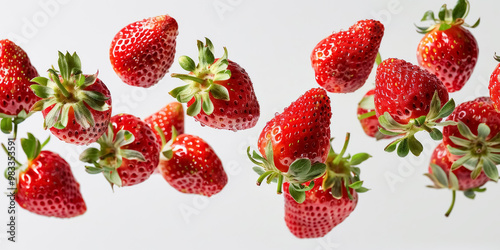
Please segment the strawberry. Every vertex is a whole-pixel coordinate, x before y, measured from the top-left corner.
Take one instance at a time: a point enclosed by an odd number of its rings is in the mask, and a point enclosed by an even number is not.
[[[392,136],[382,134],[379,130],[380,124],[375,114],[375,110],[374,97],[375,90],[371,89],[366,93],[362,99],[358,104],[357,113],[358,119],[366,135],[376,138],[377,140],[382,139],[386,139],[394,137]]]
[[[178,136],[174,128],[174,133],[171,140],[164,149],[162,153],[159,165],[159,169],[161,174],[170,185],[177,190],[183,193],[197,194],[209,197],[220,192],[228,182],[228,178],[221,161],[211,146],[199,137],[193,135],[183,134]]]
[[[25,51],[10,40],[5,39],[0,41],[0,106],[1,130],[5,133],[9,133],[13,130],[12,121],[15,126],[27,118],[30,112],[31,108],[39,99],[29,87],[31,79],[38,76],[38,72],[32,64]]]
[[[489,84],[489,91],[490,97],[494,105],[497,110],[500,110],[500,63],[499,63],[491,74]],[[496,61],[500,62],[500,57],[495,54],[494,58],[495,58]]]
[[[384,32],[384,28],[383,24],[375,20],[361,20],[356,23],[347,30],[334,33],[319,42],[312,51],[311,58],[312,66],[315,72],[315,77],[318,84],[330,92],[339,93],[346,93],[353,92],[363,86],[369,75],[373,67]]]
[[[157,137],[158,141],[162,141],[162,138],[158,130],[157,132],[156,125],[160,129],[163,135],[165,142],[171,140],[172,134],[172,127],[174,127],[179,134],[184,134],[184,110],[182,104],[178,102],[171,102],[161,109],[160,110],[144,119],[144,120],[153,130]]]
[[[251,161],[259,167],[254,168],[261,176],[257,182],[259,185],[267,176],[269,181],[278,178],[278,193],[281,193],[282,181],[284,181],[300,184],[307,182],[322,175],[325,168],[324,163],[327,158],[329,149],[331,109],[330,104],[330,99],[324,89],[320,88],[315,88],[306,92],[295,101],[280,114],[278,114],[268,122],[261,132],[258,142],[258,148],[263,157],[254,152],[251,156],[248,148],[247,152]]]
[[[380,131],[387,135],[397,136],[404,133],[403,137],[398,138],[387,146],[385,150],[391,152],[397,149],[397,152],[400,157],[405,157],[410,151],[417,156],[422,152],[423,148],[422,144],[414,137],[415,133],[424,130],[430,133],[431,137],[435,140],[441,140],[442,136],[441,132],[433,126],[444,126],[454,124],[453,122],[449,123],[437,123],[443,118],[449,115],[453,110],[455,105],[453,100],[449,100],[448,93],[443,83],[434,75],[419,67],[400,59],[391,58],[383,61],[377,68],[375,94],[374,98],[376,114],[382,127]]]
[[[352,157],[344,157],[343,154],[345,153],[350,136],[348,132],[341,154],[337,154],[331,148],[326,162],[327,168],[326,175],[315,180],[316,183],[321,183],[324,185],[314,185],[311,189],[300,195],[296,195],[292,188],[295,184],[286,182],[284,185],[285,195],[285,221],[287,226],[292,234],[299,238],[315,238],[322,237],[331,231],[334,227],[342,222],[352,213],[356,206],[358,201],[358,194],[369,190],[361,186],[363,182],[359,180],[360,169],[354,166],[361,163],[370,157],[368,154],[364,153],[357,154]]]
[[[498,170],[496,165],[500,164],[500,145],[500,114],[495,108],[492,101],[489,97],[480,97],[471,101],[465,102],[460,104],[446,120],[458,122],[458,126],[448,126],[443,129],[443,144],[447,146],[450,153],[450,159],[454,161],[452,169],[456,169],[462,165],[471,170],[473,170],[470,176],[474,179],[478,178],[482,171],[492,180],[498,181]]]
[[[248,129],[255,126],[260,115],[260,107],[255,94],[252,82],[246,71],[236,63],[227,59],[227,51],[224,47],[224,53],[221,58],[215,59],[213,53],[214,48],[212,43],[207,37],[206,44],[198,40],[199,58],[199,62],[197,66],[192,59],[186,56],[182,56],[179,60],[182,68],[190,72],[188,75],[182,74],[172,74],[172,76],[186,81],[188,84],[174,89],[169,93],[181,103],[188,103],[187,114],[193,117],[203,125],[219,129],[225,129],[234,131]]]
[[[102,81],[97,78],[97,73],[93,75],[83,75],[81,69],[81,61],[77,54],[70,55],[69,53],[63,54],[59,51],[59,58],[58,62],[60,73],[53,68],[49,69],[49,78],[41,77],[37,77],[31,80],[37,84],[30,85],[36,95],[42,99],[32,107],[32,111],[42,111],[45,120],[44,125],[45,129],[49,128],[52,134],[61,140],[68,143],[79,145],[87,145],[96,141],[107,129],[111,115],[111,96],[109,91]]]
[[[454,170],[452,170],[453,161],[448,157],[449,153],[444,143],[440,143],[434,150],[430,160],[429,173],[425,175],[433,181],[434,185],[429,187],[436,188],[447,188],[452,190],[453,197],[451,206],[445,215],[449,216],[454,206],[457,190],[464,191],[465,196],[472,199],[475,197],[475,191],[482,192],[486,190],[479,188],[486,183],[489,179],[483,172],[475,179],[471,179],[471,173],[472,171],[463,166],[460,166]]]
[[[167,15],[161,15],[132,23],[121,29],[115,36],[110,47],[110,60],[113,68],[116,73],[126,84],[147,88],[152,86],[159,82],[165,75],[173,63],[175,54],[176,40],[178,33],[178,25],[175,19]]]
[[[479,25],[479,18],[475,24],[471,26],[465,23],[464,20],[468,14],[470,6],[468,0],[458,0],[456,6],[452,9],[447,9],[446,4],[442,6],[437,19],[432,11],[427,11],[421,21],[432,22],[432,25],[424,27],[416,27],[419,33],[425,34],[418,45],[417,52],[417,56],[418,64],[423,68],[436,75],[443,82],[450,93],[460,90],[470,78],[476,64],[478,56],[478,44],[471,32],[464,28],[463,26],[473,28]]]
[[[70,166],[62,157],[55,153],[50,151],[42,150],[43,146],[48,142],[48,140],[42,145],[33,135],[28,133],[28,138],[21,139],[22,147],[28,157],[28,163],[24,168],[20,170],[15,197],[16,200],[21,207],[29,211],[40,215],[67,218],[75,217],[85,213],[87,208],[80,192],[80,186],[73,175]]]
[[[111,185],[116,185],[120,187],[136,185],[148,179],[158,165],[161,146],[152,129],[144,122],[137,117],[127,114],[119,114],[111,117],[111,122],[106,133],[96,142],[100,144],[100,149],[94,148],[87,148],[80,156],[81,161],[93,164],[95,166],[86,166],[87,173],[94,174],[102,173]]]

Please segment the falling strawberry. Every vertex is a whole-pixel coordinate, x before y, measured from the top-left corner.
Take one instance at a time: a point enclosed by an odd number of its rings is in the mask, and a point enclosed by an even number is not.
[[[489,84],[489,92],[491,100],[497,110],[500,110],[500,63],[499,63],[491,74]],[[495,56],[494,57],[496,61],[500,62],[500,57],[495,54]]]
[[[299,238],[316,238],[325,236],[328,233],[337,225],[344,221],[352,212],[356,207],[358,200],[358,194],[369,190],[363,187],[363,181],[360,181],[360,169],[356,166],[371,157],[365,153],[360,153],[352,156],[344,157],[345,152],[351,135],[347,134],[344,146],[341,153],[337,154],[331,148],[326,162],[327,168],[326,175],[315,180],[316,183],[323,183],[312,186],[312,189],[299,195],[290,188],[295,184],[286,182],[284,185],[285,195],[285,221],[287,226],[292,234]]]
[[[440,143],[434,150],[430,160],[429,173],[425,175],[433,181],[434,185],[429,187],[440,189],[441,188],[446,188],[452,190],[452,203],[445,215],[449,216],[454,206],[456,197],[456,191],[463,191],[465,196],[472,199],[475,197],[475,192],[482,192],[486,190],[479,187],[483,186],[489,179],[483,172],[475,179],[471,179],[471,173],[472,171],[463,166],[460,166],[452,171],[452,167],[453,161],[449,159],[449,153],[444,143]]]
[[[319,42],[313,50],[311,57],[312,66],[315,72],[315,77],[318,84],[330,92],[339,93],[346,93],[353,92],[363,86],[369,75],[373,67],[384,32],[384,26],[379,21],[373,20],[362,20],[353,25],[346,31],[336,32]]]
[[[0,40],[0,108],[1,128],[2,132],[9,134],[12,130],[17,131],[17,129],[13,128],[12,123],[16,128],[19,123],[23,121],[29,116],[31,108],[39,99],[30,88],[31,83],[31,79],[38,76],[37,70],[32,65],[28,56],[24,50],[8,39]]]
[[[59,52],[58,64],[60,73],[53,68],[49,69],[49,78],[41,77],[37,77],[31,80],[37,84],[30,85],[36,95],[42,99],[32,107],[32,111],[42,111],[45,120],[44,127],[50,129],[51,133],[61,140],[68,143],[79,145],[87,145],[96,141],[107,129],[111,115],[111,99],[110,92],[101,80],[97,78],[97,73],[93,75],[84,75],[81,70],[81,61],[77,54],[70,55],[69,53],[63,54]]]
[[[425,27],[417,27],[417,31],[425,35],[421,40],[418,46],[417,53],[417,59],[420,66],[425,69],[434,74],[443,82],[450,93],[460,90],[470,78],[476,64],[478,56],[478,44],[471,32],[463,27],[475,28],[479,25],[480,19],[472,26],[464,23],[464,19],[468,16],[470,5],[468,0],[458,0],[456,6],[452,9],[447,9],[446,4],[442,6],[437,19],[432,11],[427,11],[421,21],[432,22],[432,25]]]
[[[40,215],[64,218],[76,217],[85,213],[87,208],[80,192],[80,186],[73,176],[70,166],[64,159],[54,152],[42,150],[48,140],[41,144],[32,134],[28,133],[28,138],[21,139],[21,144],[23,149],[28,157],[28,164],[20,167],[15,199],[21,207],[29,211]]]
[[[160,172],[166,181],[175,189],[183,193],[197,194],[209,197],[218,193],[224,188],[228,181],[228,178],[221,161],[213,149],[202,138],[192,135],[184,134],[177,136],[177,132],[173,129],[173,135],[171,141],[165,146],[160,160],[159,167]]]
[[[188,103],[187,114],[193,117],[203,125],[219,129],[225,129],[234,131],[248,129],[255,126],[260,116],[260,107],[255,94],[252,82],[246,71],[236,63],[228,59],[227,51],[224,47],[224,53],[221,58],[215,59],[213,54],[214,48],[212,43],[207,37],[206,44],[198,40],[199,61],[197,66],[192,59],[186,56],[180,57],[179,61],[182,68],[190,72],[188,75],[182,74],[172,74],[172,76],[183,80],[189,84],[174,89],[169,93],[181,103]]]
[[[387,135],[396,136],[403,134],[403,136],[397,139],[388,145],[385,150],[391,152],[397,149],[397,152],[400,157],[404,157],[410,152],[417,156],[422,152],[423,148],[422,144],[414,137],[415,133],[423,130],[427,131],[434,140],[442,140],[442,133],[434,126],[444,126],[456,124],[452,122],[438,123],[441,119],[451,114],[455,106],[453,99],[449,100],[448,93],[443,83],[434,75],[419,67],[400,59],[391,58],[383,61],[377,68],[375,94],[374,98],[376,114],[382,127],[379,131]]]
[[[162,133],[165,141],[171,140],[172,134],[172,127],[174,127],[179,134],[184,134],[184,110],[182,104],[178,102],[171,102],[161,109],[153,114],[144,119],[144,120],[153,130],[157,137],[158,141],[162,141],[162,138],[156,128],[158,126]]]
[[[482,171],[493,181],[497,181],[499,178],[498,170],[496,165],[500,164],[500,114],[495,108],[492,101],[489,97],[480,97],[470,101],[462,103],[456,107],[455,111],[446,119],[450,121],[458,122],[458,126],[448,126],[443,129],[443,142],[450,152],[450,159],[454,162],[452,167],[453,171],[463,165],[470,170],[472,170],[471,177],[474,179],[478,178]]]
[[[330,100],[325,90],[320,88],[315,88],[306,92],[295,101],[280,114],[278,114],[266,124],[260,135],[258,142],[258,147],[262,156],[255,152],[250,156],[250,146],[247,151],[249,159],[258,166],[253,169],[260,174],[257,184],[259,185],[266,177],[269,184],[273,179],[278,179],[278,193],[281,193],[282,183],[284,181],[294,183],[299,187],[303,183],[308,182],[322,175],[325,171],[325,167],[324,163],[327,158],[329,150],[331,109],[330,104]]]
[[[110,126],[105,134],[96,142],[100,144],[100,149],[94,148],[87,148],[80,156],[80,160],[84,162],[93,164],[95,166],[86,166],[87,173],[96,174],[102,173],[111,185],[124,186],[132,186],[143,182],[148,179],[158,165],[160,153],[161,145],[150,126],[133,115],[125,114],[120,114],[112,117]]]
[[[178,25],[175,19],[167,15],[161,15],[132,23],[121,29],[115,36],[110,47],[110,60],[114,70],[119,77],[127,84],[147,88],[152,86],[159,82],[165,75],[173,63],[175,54],[176,40],[178,33]]]
[[[362,99],[358,104],[357,113],[359,121],[366,135],[376,138],[377,140],[382,139],[386,139],[394,137],[392,136],[382,134],[379,130],[380,124],[375,113],[375,109],[374,98],[375,90],[371,89],[366,93]]]

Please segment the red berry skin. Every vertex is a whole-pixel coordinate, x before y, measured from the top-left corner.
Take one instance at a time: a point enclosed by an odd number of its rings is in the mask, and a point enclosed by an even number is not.
[[[362,20],[353,25],[346,31],[342,31],[334,33],[321,41],[316,45],[312,52],[311,57],[312,66],[315,72],[315,77],[318,84],[330,92],[339,93],[346,93],[353,92],[363,86],[367,79],[373,67],[384,32],[384,28],[383,24],[375,20]]]
[[[258,142],[258,147],[261,154],[265,156],[265,149],[269,141],[271,140],[274,157],[274,164],[281,172],[288,172],[289,167],[295,160],[305,158],[310,159],[313,164],[319,162],[324,163],[327,158],[330,146],[330,122],[332,114],[331,112],[330,99],[324,89],[320,88],[314,88],[302,95],[281,113],[277,115],[268,122],[260,134]]]
[[[148,179],[158,165],[161,147],[161,142],[158,141],[156,136],[148,124],[133,115],[125,114],[120,114],[112,117],[111,122],[113,127],[114,135],[115,136],[119,130],[126,130],[130,132],[134,135],[135,139],[133,143],[121,147],[121,149],[125,149],[134,150],[142,153],[146,161],[142,161],[123,158],[123,161],[121,165],[117,170],[122,182],[122,186],[132,186],[143,182]]]
[[[475,180],[471,178],[471,171],[461,165],[460,167],[452,171],[458,179],[459,186],[459,190],[466,190],[480,187],[486,183],[489,179],[483,171]],[[430,163],[438,166],[444,170],[444,172],[448,174],[451,169],[453,162],[448,156],[450,155],[444,143],[440,143],[435,149],[432,154]],[[431,175],[432,173],[432,169],[430,165],[428,170]]]
[[[285,221],[287,226],[292,234],[299,238],[316,238],[323,237],[331,231],[336,226],[342,222],[350,215],[357,205],[358,199],[357,191],[352,190],[352,200],[349,199],[346,189],[343,187],[343,195],[341,199],[337,199],[332,196],[330,189],[326,191],[321,188],[322,178],[315,180],[316,184],[312,190],[306,192],[306,200],[302,203],[297,203],[289,193],[289,183],[284,183],[285,215]]]
[[[498,64],[494,70],[490,77],[489,86],[489,91],[490,97],[494,105],[497,110],[500,110],[500,82],[499,78],[500,74],[500,64]]]
[[[178,25],[175,19],[167,15],[161,15],[132,23],[121,29],[115,36],[110,47],[110,60],[114,70],[121,79],[127,84],[147,88],[152,86],[160,81],[168,71],[174,61],[176,42],[176,37],[178,34]]]
[[[163,157],[160,161],[159,168],[161,174],[170,185],[177,190],[183,193],[197,194],[209,197],[218,193],[224,188],[228,181],[228,178],[221,161],[211,146],[207,144],[204,140],[199,137],[191,135],[184,134],[175,138],[172,145],[173,157],[169,160]]]
[[[27,113],[29,113],[32,107],[39,99],[30,88],[32,79],[38,76],[38,72],[32,64],[25,51],[10,40],[5,39],[0,41],[0,114],[15,116],[19,114],[23,110]]]
[[[50,130],[52,134],[64,142],[79,145],[88,145],[96,141],[107,131],[109,122],[111,117],[112,110],[111,106],[112,102],[110,92],[104,83],[99,79],[97,79],[94,84],[89,86],[84,90],[100,92],[110,99],[105,102],[109,105],[109,109],[105,111],[98,111],[93,109],[85,103],[85,105],[91,113],[94,119],[95,125],[87,129],[76,122],[73,109],[70,109],[68,116],[68,125],[63,129],[59,129],[55,127],[51,127]],[[53,105],[41,111],[45,118],[55,105]]]
[[[212,114],[208,115],[202,110],[199,114],[193,117],[200,122],[200,124],[219,129],[233,130],[234,131],[248,129],[255,126],[260,116],[260,107],[250,78],[247,72],[238,64],[228,59],[229,63],[227,69],[231,71],[231,75],[230,79],[223,81],[214,81],[214,83],[226,87],[229,93],[229,101],[214,98],[210,94],[210,98],[215,108]],[[194,98],[188,103],[188,108],[194,102]]]
[[[157,137],[157,141],[161,142],[161,137],[156,130],[154,126],[158,126],[163,132],[166,143],[170,140],[172,136],[172,125],[180,135],[184,133],[184,110],[182,104],[178,102],[171,102],[161,109],[153,114],[144,119],[144,120],[151,128]]]
[[[471,32],[460,25],[452,25],[451,28],[442,31],[437,27],[422,38],[418,46],[417,55],[418,64],[423,68],[436,75],[443,82],[450,93],[460,90],[470,78],[476,64],[478,56],[478,44]]]
[[[376,115],[375,115],[359,120],[359,121],[365,134],[371,137],[379,139],[386,139],[391,138],[394,136],[384,135],[379,132],[379,130],[380,124]],[[358,105],[357,113],[358,117],[361,115],[371,112],[375,111],[374,105],[372,110],[371,108],[367,109],[366,109]],[[376,90],[372,89],[367,92],[363,98],[369,98],[369,97],[374,95]]]
[[[492,101],[489,97],[480,97],[471,101],[465,102],[457,106],[453,112],[447,119],[448,120],[457,121],[455,122],[462,121],[467,125],[473,134],[477,135],[478,131],[477,131],[479,124],[484,123],[489,126],[491,131],[489,136],[485,138],[488,140],[492,138],[500,132],[500,113],[496,111]],[[450,137],[453,136],[460,138],[465,139],[460,133],[457,126],[445,126],[443,129],[443,142],[446,146],[450,146],[458,149],[459,147],[451,141]],[[450,155],[450,159],[457,160],[459,156]]]
[[[69,218],[84,214],[87,208],[80,192],[80,186],[74,177],[69,164],[57,154],[49,151],[41,151],[38,157],[28,163],[28,168],[19,174],[19,181],[15,198],[18,204],[23,208],[34,213],[45,216],[63,218]]]
[[[436,90],[441,102],[441,107],[449,100],[449,96],[445,86],[436,76],[417,66],[400,59],[390,58],[385,60],[378,66],[376,76],[375,99],[375,107],[377,118],[387,112],[398,122],[402,124],[406,124],[411,120],[428,114],[430,107],[430,103]]]

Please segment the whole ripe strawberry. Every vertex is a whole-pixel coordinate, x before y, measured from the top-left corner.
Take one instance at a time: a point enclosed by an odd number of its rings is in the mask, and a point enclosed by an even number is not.
[[[42,147],[49,141],[46,141],[43,146],[32,134],[28,134],[28,138],[23,138],[21,141],[22,146],[28,157],[28,163],[25,168],[20,170],[15,198],[19,205],[23,208],[29,211],[40,215],[57,217],[62,218],[69,218],[84,214],[87,208],[80,192],[80,186],[73,175],[70,166],[62,157],[55,153],[50,151],[42,151]]]
[[[494,105],[497,110],[500,110],[500,63],[499,63],[491,74],[489,84],[489,91],[490,97]],[[494,57],[496,61],[500,62],[500,58],[496,54],[495,57]]]
[[[296,184],[284,182],[285,198],[285,221],[287,226],[292,234],[299,238],[316,238],[325,236],[328,233],[337,225],[344,221],[352,212],[356,207],[358,200],[358,194],[369,190],[363,187],[363,181],[360,181],[360,169],[356,167],[371,156],[365,153],[361,153],[345,157],[343,156],[346,150],[351,135],[348,133],[342,150],[338,155],[331,147],[326,164],[327,166],[325,175],[315,180],[313,186],[305,182],[308,190],[299,194],[294,191]]]
[[[165,142],[171,140],[172,136],[172,126],[180,134],[184,134],[184,110],[182,104],[178,102],[169,103],[158,111],[143,120],[150,126],[157,137],[157,140],[161,142],[162,138],[156,128],[157,127],[161,130]]]
[[[472,199],[475,197],[475,191],[481,192],[485,190],[479,188],[486,183],[489,179],[483,172],[475,179],[471,179],[471,173],[472,171],[463,166],[460,166],[454,170],[452,170],[453,161],[448,157],[449,153],[444,143],[440,143],[434,150],[431,158],[427,176],[433,181],[434,185],[429,187],[436,188],[446,188],[452,190],[453,197],[451,206],[445,215],[449,216],[454,206],[457,190],[464,191],[465,196]]]
[[[193,135],[183,134],[178,136],[175,132],[172,139],[165,148],[160,159],[159,168],[161,174],[170,185],[177,190],[183,193],[197,194],[209,197],[218,193],[224,188],[228,181],[228,178],[221,161],[211,146],[199,137]]]
[[[214,48],[210,40],[207,37],[206,44],[198,40],[199,58],[199,62],[197,66],[192,59],[186,56],[182,56],[179,60],[181,67],[190,72],[188,75],[182,74],[172,74],[172,77],[180,78],[189,84],[174,89],[169,93],[181,103],[188,103],[187,114],[193,117],[202,124],[213,128],[230,130],[234,131],[248,129],[255,126],[260,116],[260,107],[255,94],[252,82],[246,71],[236,63],[227,59],[227,51],[224,47],[224,55],[220,58],[215,59],[213,54]]]
[[[58,64],[60,73],[53,68],[48,70],[49,74],[49,78],[41,77],[37,77],[31,80],[37,84],[30,85],[36,95],[42,99],[32,107],[32,111],[42,111],[44,118],[44,128],[49,128],[52,134],[61,140],[68,143],[79,145],[87,145],[91,143],[96,142],[107,129],[111,115],[111,97],[110,92],[102,81],[97,78],[97,73],[93,75],[88,75],[82,74],[80,57],[75,53],[71,55],[69,53],[63,54],[59,52]]]
[[[441,132],[433,127],[438,125],[445,126],[450,124],[445,123],[437,124],[441,119],[449,115],[453,110],[455,105],[453,100],[449,100],[448,93],[445,86],[436,76],[417,66],[400,59],[390,58],[383,61],[377,68],[376,79],[375,94],[374,98],[376,114],[382,127],[380,131],[387,135],[397,136],[403,134],[403,137],[398,138],[387,146],[385,150],[391,152],[397,149],[398,156],[405,157],[410,151],[417,156],[422,152],[423,148],[422,144],[414,137],[415,133],[424,130],[430,133],[431,137],[435,140],[441,140],[442,136]]]
[[[392,136],[382,134],[379,130],[380,124],[377,117],[375,113],[375,109],[374,98],[375,90],[371,89],[366,93],[362,99],[358,104],[357,113],[358,119],[362,127],[362,128],[366,135],[376,138],[377,140],[382,139],[386,139],[394,137]]]
[[[319,42],[313,50],[311,56],[312,66],[315,72],[315,77],[318,84],[330,92],[339,93],[346,93],[353,92],[363,86],[367,79],[373,67],[384,32],[384,28],[383,24],[375,20],[360,20],[346,31],[336,32]]]
[[[111,122],[107,132],[96,142],[100,144],[100,149],[94,148],[87,148],[80,156],[81,161],[93,164],[95,166],[86,166],[87,172],[93,174],[103,173],[105,177],[112,185],[123,186],[132,186],[143,182],[148,179],[158,165],[161,147],[161,143],[157,139],[153,131],[148,124],[144,122],[137,117],[127,114],[119,114],[111,117]]]
[[[473,28],[479,25],[479,20],[472,26],[465,24],[464,20],[468,14],[470,6],[468,0],[459,0],[453,9],[447,9],[446,3],[441,9],[436,19],[432,11],[427,11],[421,21],[429,21],[433,23],[431,26],[423,27],[416,27],[419,33],[425,34],[418,45],[417,52],[417,59],[420,66],[439,77],[450,93],[460,90],[470,78],[476,64],[478,55],[478,45],[476,40],[470,31],[464,28],[464,26]]]
[[[178,25],[175,19],[167,15],[161,15],[132,23],[121,29],[115,36],[110,47],[110,60],[113,68],[117,75],[127,84],[134,86],[147,88],[152,86],[159,82],[165,75],[173,63],[175,54],[176,40],[178,33]]]
[[[12,132],[12,121],[16,125],[26,119],[32,107],[39,99],[30,88],[31,83],[31,79],[38,76],[37,70],[32,65],[28,56],[25,51],[10,40],[5,39],[0,41],[0,118],[5,119],[2,123],[1,130],[6,133]]]
[[[492,101],[489,97],[480,97],[471,101],[465,102],[457,106],[455,110],[446,120],[458,122],[458,126],[448,126],[443,129],[443,144],[448,147],[450,160],[454,161],[452,169],[455,169],[463,165],[472,171],[471,175],[474,180],[479,177],[482,171],[492,180],[498,181],[498,170],[496,165],[500,164],[499,156],[500,128],[500,114],[495,108]]]
[[[261,176],[257,182],[259,185],[267,176],[269,181],[278,178],[278,193],[281,193],[282,180],[299,184],[307,182],[322,175],[325,168],[324,163],[327,158],[329,150],[331,110],[330,103],[330,99],[324,89],[320,88],[315,88],[306,92],[295,101],[290,104],[282,113],[277,115],[269,121],[263,129],[259,137],[258,144],[258,148],[262,156],[258,155],[255,151],[251,156],[248,148],[248,155],[251,161],[262,168],[257,167],[256,170]],[[295,170],[304,164],[308,166],[297,172]]]

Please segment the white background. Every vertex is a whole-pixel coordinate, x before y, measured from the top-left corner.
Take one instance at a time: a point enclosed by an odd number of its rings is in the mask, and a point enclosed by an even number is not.
[[[196,40],[210,37],[216,48],[216,55],[221,56],[225,45],[229,51],[229,57],[245,68],[252,79],[261,108],[261,118],[255,128],[237,133],[202,127],[190,117],[186,117],[186,132],[201,136],[215,149],[224,164],[230,180],[223,191],[210,199],[178,193],[157,174],[138,186],[111,190],[104,177],[86,174],[83,163],[77,161],[78,155],[84,148],[63,144],[54,137],[47,149],[58,152],[71,164],[88,207],[85,215],[71,219],[46,218],[18,209],[17,243],[6,242],[7,200],[3,192],[0,201],[0,249],[292,249],[499,249],[500,219],[498,215],[500,188],[494,183],[487,183],[488,190],[471,201],[458,193],[456,206],[449,219],[443,216],[451,199],[451,192],[426,188],[430,181],[425,177],[431,152],[436,143],[421,135],[426,148],[421,157],[399,158],[382,150],[388,141],[377,142],[364,135],[356,119],[356,105],[366,91],[373,86],[373,74],[362,89],[352,94],[331,94],[333,113],[331,129],[335,140],[334,147],[338,150],[346,132],[352,132],[349,153],[365,151],[375,156],[361,166],[363,179],[371,191],[360,195],[358,206],[347,220],[322,239],[303,240],[295,238],[288,230],[283,219],[283,197],[275,195],[275,185],[256,187],[251,162],[246,158],[245,149],[249,146],[256,148],[257,137],[267,121],[307,90],[317,86],[309,58],[313,46],[333,31],[347,28],[360,19],[379,19],[386,27],[380,50],[383,58],[396,57],[416,63],[415,51],[421,36],[415,30],[414,25],[428,9],[437,11],[444,2],[454,7],[455,1],[410,0],[290,1],[211,0],[183,1],[161,0],[122,1],[33,0],[29,1],[2,1],[0,12],[0,39],[13,39],[26,51],[41,75],[57,60],[57,51],[77,51],[82,59],[84,72],[92,73],[99,69],[101,78],[112,91],[114,113],[127,112],[143,118],[173,100],[168,91],[182,84],[180,80],[167,77],[151,89],[138,89],[122,83],[112,70],[108,56],[110,43],[116,32],[129,23],[149,17],[164,14],[172,15],[179,23],[176,60],[181,54],[196,57]],[[500,1],[473,1],[468,20],[471,24],[481,16],[481,25],[472,31],[479,43],[480,55],[474,74],[462,91],[450,95],[459,103],[488,93],[488,79],[497,63],[492,58],[495,51],[500,51],[497,16]],[[42,114],[37,114],[21,126],[20,137],[30,131],[43,139],[50,134],[42,129]],[[183,72],[176,62],[169,72]],[[6,191],[7,182],[0,177],[0,187]],[[7,158],[1,153],[2,167]],[[2,143],[8,138],[2,135]]]

